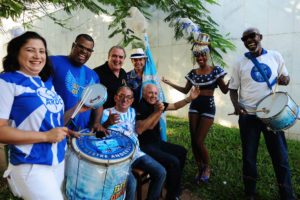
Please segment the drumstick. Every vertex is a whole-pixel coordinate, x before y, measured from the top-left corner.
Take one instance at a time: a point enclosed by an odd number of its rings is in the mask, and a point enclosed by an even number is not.
[[[266,113],[270,111],[266,109],[263,109],[261,110],[247,111],[247,113],[252,113],[261,112],[265,112]],[[227,115],[235,115],[235,113],[230,113]]]
[[[87,90],[87,91],[83,97],[83,99],[82,97],[78,105],[75,109],[75,110],[72,115],[68,122],[67,122],[65,126],[68,127],[71,122],[75,117],[83,105],[86,100],[87,100],[89,96],[92,91],[92,89],[91,91],[88,87]]]
[[[274,100],[277,88],[279,84],[278,79],[277,80],[276,83],[272,97],[272,100],[270,105],[269,108],[271,108],[273,107]],[[281,66],[280,72],[278,76],[278,78],[281,76],[283,70],[284,62],[283,62]],[[269,110],[271,109],[267,109]]]
[[[94,136],[96,134],[94,133],[81,133],[83,134],[79,134],[79,136]]]
[[[92,91],[88,88],[87,87],[87,91],[81,100],[79,104],[76,108],[71,118],[74,118],[77,114],[83,105],[90,95],[90,94]]]
[[[274,90],[272,98],[272,102],[273,102],[274,96],[275,96],[278,85],[278,80],[277,80]],[[278,79],[281,75],[283,70],[284,63],[282,63],[279,75],[278,74]]]

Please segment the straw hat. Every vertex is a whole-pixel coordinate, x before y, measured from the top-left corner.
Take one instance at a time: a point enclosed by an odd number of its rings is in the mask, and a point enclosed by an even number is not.
[[[132,52],[130,56],[130,59],[139,58],[146,58],[147,57],[144,52],[142,48],[135,48],[137,49],[132,49]]]

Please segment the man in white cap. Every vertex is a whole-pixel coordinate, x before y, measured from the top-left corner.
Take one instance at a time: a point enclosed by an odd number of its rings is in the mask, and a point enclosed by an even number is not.
[[[127,75],[127,85],[133,90],[134,94],[134,101],[132,105],[132,107],[136,108],[135,107],[138,102],[139,102],[141,89],[143,72],[146,61],[147,56],[145,54],[142,48],[136,48],[138,49],[133,49],[130,57],[132,64],[133,62],[134,69],[128,72]]]

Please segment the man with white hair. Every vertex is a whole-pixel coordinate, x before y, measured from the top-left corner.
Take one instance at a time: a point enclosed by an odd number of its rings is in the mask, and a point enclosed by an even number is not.
[[[198,87],[192,89],[189,97],[175,103],[158,102],[158,95],[159,91],[157,86],[154,84],[146,84],[143,88],[141,101],[138,104],[136,108],[136,130],[139,135],[139,139],[142,150],[146,153],[152,157],[165,167],[167,174],[166,183],[167,193],[166,200],[177,200],[181,194],[181,179],[182,173],[184,166],[187,152],[185,148],[179,145],[174,144],[166,142],[161,140],[160,135],[160,128],[158,123],[162,113],[167,110],[176,110],[186,105],[196,98],[201,93]]]

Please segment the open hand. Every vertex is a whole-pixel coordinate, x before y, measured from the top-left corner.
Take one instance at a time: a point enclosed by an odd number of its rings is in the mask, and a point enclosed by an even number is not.
[[[110,132],[105,128],[103,126],[100,122],[96,122],[95,124],[94,122],[92,129],[91,127],[90,133],[99,132],[104,132],[106,136],[110,135]]]
[[[199,86],[194,86],[196,87],[193,87],[190,93],[189,100],[190,101],[192,101],[198,97],[200,93],[200,89]]]
[[[163,80],[161,81],[167,84],[170,85],[171,82],[168,80],[164,78],[164,75],[161,80]]]

